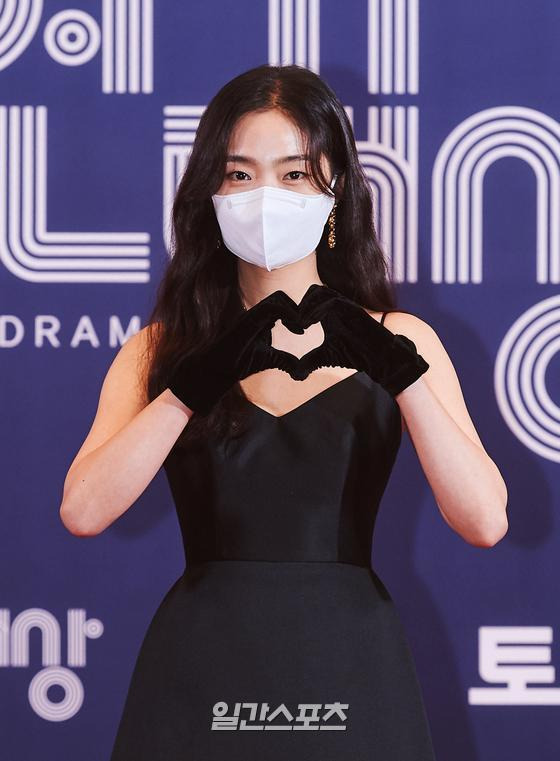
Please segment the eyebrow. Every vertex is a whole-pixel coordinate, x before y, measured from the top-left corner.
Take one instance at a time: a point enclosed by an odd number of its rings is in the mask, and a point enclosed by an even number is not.
[[[231,154],[226,157],[226,162],[235,162],[249,164],[254,166],[258,163],[255,159],[245,156],[237,154]],[[298,160],[306,160],[310,157],[299,153],[299,155],[291,155],[277,159],[272,162],[275,165],[282,164]]]

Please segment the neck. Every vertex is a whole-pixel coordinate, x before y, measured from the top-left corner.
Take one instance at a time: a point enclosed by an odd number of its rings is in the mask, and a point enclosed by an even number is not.
[[[313,252],[301,260],[292,264],[270,271],[237,258],[237,268],[239,293],[243,306],[248,309],[275,291],[282,290],[298,304],[311,284],[323,285],[316,267],[316,253]]]

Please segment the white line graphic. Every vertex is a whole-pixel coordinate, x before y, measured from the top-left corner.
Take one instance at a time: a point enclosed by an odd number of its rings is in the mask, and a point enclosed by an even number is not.
[[[0,260],[13,275],[29,282],[100,282],[143,283],[149,281],[149,234],[142,232],[52,232],[47,230],[47,108],[43,106],[6,107],[0,105]]]
[[[418,112],[417,106],[376,107],[371,105],[368,109],[368,141],[357,141],[360,160],[372,185],[374,201],[374,222],[382,248],[387,253],[394,281],[416,282],[418,277]]]
[[[560,296],[556,295],[534,305],[518,318],[508,331],[504,338],[497,354],[494,371],[494,384],[497,402],[505,422],[517,438],[527,447],[540,456],[554,462],[560,462],[560,407],[552,399],[546,387],[545,379],[548,366],[560,352]]]
[[[51,58],[61,65],[72,67],[82,65],[90,61],[98,52],[101,39],[101,35],[97,21],[91,15],[76,9],[61,11],[54,15],[46,24],[43,35],[44,46]]]
[[[319,74],[320,62],[320,0],[269,0],[268,7],[268,63],[272,65],[285,65],[298,64]]]
[[[107,93],[153,93],[153,0],[103,0],[102,11],[102,92]]]
[[[6,0],[0,3],[0,71],[12,64],[26,49],[32,40],[40,23],[43,7],[43,0]]]
[[[535,109],[516,106],[503,106],[484,110],[470,117],[456,127],[444,141],[435,160],[432,177],[432,282],[482,283],[482,264],[483,182],[486,171],[497,160],[504,157],[515,157],[523,160],[533,169],[536,180],[537,219],[536,248],[536,279],[538,283],[560,283],[560,222],[558,212],[560,200],[560,123]]]
[[[368,0],[367,46],[368,52],[368,92],[374,94],[406,93],[418,94],[419,88],[419,0]]]
[[[178,184],[189,158],[200,119],[207,106],[164,106],[163,163],[163,234],[167,250],[170,251],[171,235],[171,210]]]

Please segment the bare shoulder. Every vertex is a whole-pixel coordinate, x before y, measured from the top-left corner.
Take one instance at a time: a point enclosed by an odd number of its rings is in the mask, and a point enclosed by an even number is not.
[[[412,313],[397,311],[387,312],[383,323],[385,327],[393,333],[397,333],[402,334],[413,340],[418,351],[427,359],[424,352],[432,355],[443,348],[442,344],[434,328],[427,322]],[[369,315],[381,322],[382,312],[375,312],[371,310],[367,310]]]
[[[419,354],[429,363],[429,368],[422,376],[441,404],[464,432],[468,436],[479,446],[484,450],[484,447],[476,430],[467,408],[459,379],[452,361],[437,332],[431,324],[417,316],[407,312],[394,311],[387,313],[383,325],[392,332],[404,335],[413,341]],[[375,317],[377,313],[368,310],[369,314]]]
[[[415,341],[414,335],[423,341],[437,342],[439,339],[434,329],[429,323],[412,313],[395,310],[395,311],[387,311],[383,325],[394,333],[400,333],[405,335]],[[367,310],[370,315],[379,321],[384,313]]]

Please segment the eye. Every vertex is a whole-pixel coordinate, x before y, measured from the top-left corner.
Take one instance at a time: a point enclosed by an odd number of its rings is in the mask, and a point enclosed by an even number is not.
[[[307,176],[306,173],[298,170],[293,170],[289,172],[288,171],[288,175],[298,174],[300,175]],[[289,179],[296,180],[301,179],[297,177],[295,177],[297,178],[292,177]]]
[[[231,181],[242,181],[238,179],[240,178],[234,178],[233,175],[243,174],[244,175],[248,177],[246,173],[241,170],[235,170],[226,175],[229,178],[233,180]]]

